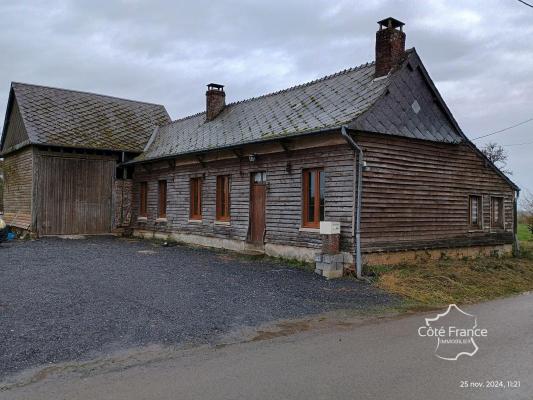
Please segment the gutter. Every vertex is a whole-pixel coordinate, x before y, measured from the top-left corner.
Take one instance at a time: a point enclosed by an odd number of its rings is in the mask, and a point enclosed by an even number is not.
[[[362,194],[362,185],[364,157],[363,150],[346,131],[344,124],[341,128],[341,133],[351,147],[357,152],[357,156],[354,160],[357,165],[357,173],[354,177],[354,187],[357,187],[357,194],[356,199],[354,199],[355,204],[353,218],[355,221],[354,263],[356,268],[356,276],[358,279],[362,279],[362,268],[361,245],[361,216]]]

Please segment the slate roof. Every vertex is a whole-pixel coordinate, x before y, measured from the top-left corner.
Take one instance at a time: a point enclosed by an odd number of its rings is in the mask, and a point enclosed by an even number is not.
[[[345,125],[353,129],[452,143],[461,141],[463,136],[448,110],[444,112],[434,100],[436,89],[430,82],[424,94],[409,82],[410,78],[396,72],[374,80],[375,63],[368,63],[308,83],[263,96],[230,104],[212,121],[206,122],[205,112],[178,120],[156,130],[145,150],[134,162],[174,156],[189,153],[196,153],[274,139],[306,134],[322,130],[335,129]],[[406,59],[399,70],[405,71],[407,59],[415,65],[420,62],[415,49],[406,50]],[[417,96],[425,112],[419,114],[410,108]]]
[[[232,146],[281,137],[287,137],[313,131],[337,127],[352,120],[365,111],[382,95],[388,84],[388,78],[374,80],[374,64],[370,63],[350,69],[301,85],[263,96],[226,105],[224,109],[214,120],[207,122],[205,112],[175,121],[168,125],[158,128],[143,154],[138,157],[138,161]]]
[[[19,106],[30,144],[37,144],[107,150],[138,152],[142,151],[154,130],[156,126],[171,123],[170,118],[165,108],[159,105],[76,91],[19,83],[12,83],[11,87]]]

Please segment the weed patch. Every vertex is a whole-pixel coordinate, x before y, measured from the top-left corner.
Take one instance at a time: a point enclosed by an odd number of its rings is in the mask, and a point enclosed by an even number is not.
[[[382,266],[370,267],[370,272],[374,274],[374,284],[380,288],[392,293],[403,296],[412,306],[439,307],[452,303],[463,304],[473,303],[533,290],[533,243],[522,243],[522,253],[520,257],[491,257],[465,258],[458,260],[443,258],[437,261],[422,263],[403,264],[398,266]]]

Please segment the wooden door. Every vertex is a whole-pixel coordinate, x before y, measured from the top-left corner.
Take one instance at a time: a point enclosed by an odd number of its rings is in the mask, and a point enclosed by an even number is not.
[[[115,161],[102,159],[90,159],[70,157],[41,156],[39,165],[38,188],[39,208],[37,216],[37,224],[40,235],[97,234],[107,233],[111,232],[111,222],[112,184],[115,166]]]
[[[249,241],[253,243],[262,244],[264,241],[264,237],[266,226],[265,210],[266,202],[266,172],[258,172],[252,174],[250,192],[250,220]]]

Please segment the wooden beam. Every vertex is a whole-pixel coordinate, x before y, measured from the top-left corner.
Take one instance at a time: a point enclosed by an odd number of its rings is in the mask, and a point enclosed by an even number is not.
[[[204,160],[205,156],[200,154],[199,154],[197,155],[196,156],[196,157],[198,161],[204,169],[206,166],[206,164]]]
[[[240,159],[244,158],[242,151],[242,149],[232,149],[232,151],[238,159]]]
[[[279,143],[283,150],[289,158],[292,154],[291,143],[291,142],[287,140],[280,140]]]
[[[170,159],[168,160],[167,161],[170,170],[175,170],[176,166],[176,159]]]

